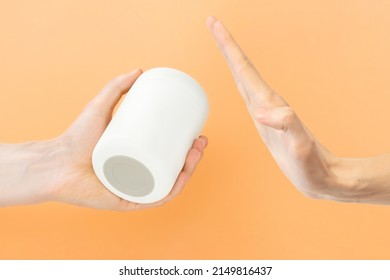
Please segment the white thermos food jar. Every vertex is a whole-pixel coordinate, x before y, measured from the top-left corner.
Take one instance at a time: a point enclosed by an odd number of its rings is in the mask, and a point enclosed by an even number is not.
[[[152,203],[165,197],[171,190],[184,164],[186,156],[194,141],[200,134],[208,115],[208,103],[206,95],[199,84],[187,74],[171,68],[155,68],[144,72],[135,82],[125,97],[94,149],[92,157],[92,162],[95,173],[104,186],[116,195],[126,200],[138,203]]]

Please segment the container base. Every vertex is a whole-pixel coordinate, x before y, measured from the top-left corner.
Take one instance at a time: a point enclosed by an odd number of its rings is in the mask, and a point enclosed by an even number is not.
[[[155,185],[153,176],[149,169],[143,164],[137,160],[130,157],[124,156],[113,156],[106,160],[103,167],[104,174],[109,183],[116,189],[122,193],[130,196],[137,197],[141,197],[145,196],[149,194],[153,191]]]

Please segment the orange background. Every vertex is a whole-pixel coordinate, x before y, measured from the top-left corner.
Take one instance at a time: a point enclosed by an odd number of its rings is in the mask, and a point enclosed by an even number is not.
[[[300,117],[325,146],[339,156],[368,156],[389,150],[389,128],[390,3],[384,0],[370,1],[253,0],[141,1],[83,1],[8,1],[0,9],[0,141],[13,143],[55,137],[64,131],[84,107],[111,78],[137,67],[145,69],[158,66],[168,66],[183,70],[200,82],[209,96],[211,111],[204,132],[209,138],[209,147],[195,174],[179,197],[162,207],[138,212],[119,213],[82,208],[56,203],[13,207],[0,209],[0,258],[21,259],[313,259],[378,259],[390,257],[390,208],[385,206],[345,204],[305,198],[293,187],[280,171],[260,139],[237,91],[228,69],[205,26],[207,15],[215,15],[227,25],[270,85],[295,108]]]

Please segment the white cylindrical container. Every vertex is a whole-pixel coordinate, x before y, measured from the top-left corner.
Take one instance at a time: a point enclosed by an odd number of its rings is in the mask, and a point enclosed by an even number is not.
[[[93,168],[98,178],[111,192],[124,199],[138,203],[151,203],[162,199],[170,192],[185,162],[186,156],[194,141],[200,134],[208,115],[208,103],[206,95],[199,84],[187,74],[171,68],[154,68],[143,73],[132,86],[95,147],[92,156]]]

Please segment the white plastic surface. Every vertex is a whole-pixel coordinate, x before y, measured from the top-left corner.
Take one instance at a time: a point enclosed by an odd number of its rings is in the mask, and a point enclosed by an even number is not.
[[[111,192],[126,200],[138,203],[151,203],[162,199],[170,192],[184,164],[186,156],[193,142],[200,134],[208,115],[208,103],[206,95],[199,84],[185,73],[171,68],[153,68],[143,73],[136,81],[125,97],[113,118],[95,147],[92,157],[93,167],[98,178]]]

